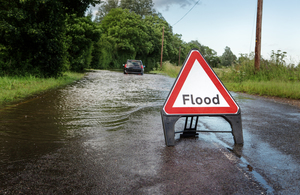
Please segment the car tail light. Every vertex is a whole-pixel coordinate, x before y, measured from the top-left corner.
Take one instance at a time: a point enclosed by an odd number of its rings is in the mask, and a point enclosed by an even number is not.
[[[124,67],[127,68],[127,64],[126,63]]]
[[[142,70],[144,68],[142,64],[141,66]]]

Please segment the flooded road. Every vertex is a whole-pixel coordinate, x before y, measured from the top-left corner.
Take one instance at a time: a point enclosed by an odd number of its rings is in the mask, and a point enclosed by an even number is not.
[[[189,194],[299,194],[300,178],[300,121],[300,109],[251,96],[232,93],[241,108],[245,146],[234,146],[232,134],[199,133],[199,138],[180,138],[177,133],[175,147],[165,147],[160,110],[175,79],[159,75],[125,75],[121,72],[99,71],[89,73],[84,79],[66,87],[48,92],[27,100],[0,108],[0,194]],[[224,119],[216,117],[200,117],[197,130],[230,130],[230,126]],[[180,119],[176,124],[176,130],[182,130],[185,119]]]

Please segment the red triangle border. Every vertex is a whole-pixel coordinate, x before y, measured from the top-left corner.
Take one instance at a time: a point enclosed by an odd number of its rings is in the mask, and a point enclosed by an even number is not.
[[[190,52],[181,70],[178,75],[176,80],[163,107],[163,109],[167,115],[207,115],[228,114],[237,114],[239,111],[239,107],[235,101],[231,96],[228,91],[208,64],[198,50],[190,50]],[[180,92],[182,87],[188,76],[192,67],[194,64],[195,60],[199,60],[198,61],[208,76],[219,91],[230,107],[173,107],[177,97]]]

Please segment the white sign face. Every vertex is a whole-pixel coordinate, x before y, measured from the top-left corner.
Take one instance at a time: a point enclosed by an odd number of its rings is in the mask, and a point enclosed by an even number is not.
[[[174,108],[179,107],[230,107],[215,85],[211,80],[205,71],[200,64],[197,59],[196,59],[177,97],[173,106]]]

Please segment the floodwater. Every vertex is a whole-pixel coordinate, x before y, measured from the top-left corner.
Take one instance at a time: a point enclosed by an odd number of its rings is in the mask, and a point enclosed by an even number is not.
[[[0,108],[0,194],[141,194],[282,194],[299,194],[300,174],[299,168],[300,160],[300,135],[299,130],[300,112],[298,108],[267,101],[263,99],[232,93],[241,107],[245,146],[234,146],[232,134],[200,133],[198,138],[180,138],[177,133],[175,147],[166,147],[164,140],[160,110],[175,79],[164,76],[148,74],[142,75],[125,75],[121,72],[105,71],[90,72],[83,80],[66,87],[50,91],[17,103]],[[230,126],[224,119],[217,117],[200,117],[197,130],[230,130]],[[176,130],[182,130],[184,123],[183,117],[176,124]]]

